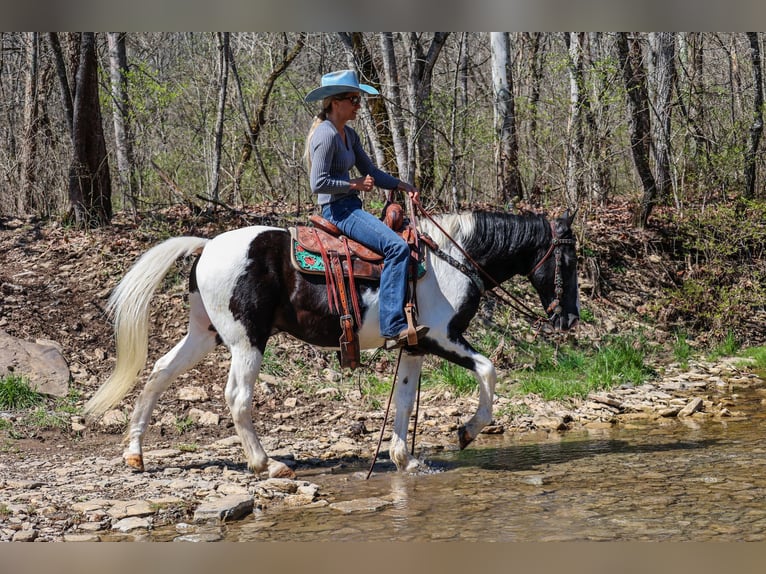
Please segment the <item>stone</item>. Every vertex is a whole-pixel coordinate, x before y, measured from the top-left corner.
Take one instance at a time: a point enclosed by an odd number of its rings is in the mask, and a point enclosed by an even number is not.
[[[101,420],[101,424],[105,427],[114,427],[121,428],[125,426],[128,422],[128,418],[126,414],[122,411],[118,409],[114,409],[106,412],[103,416]]]
[[[40,340],[34,343],[13,337],[0,329],[0,375],[5,375],[10,372],[26,377],[29,381],[30,387],[40,393],[60,397],[66,397],[69,392],[70,370],[58,344],[52,341]]]
[[[90,533],[66,533],[63,537],[64,542],[100,542],[101,540],[100,536]]]
[[[135,516],[124,518],[112,525],[112,530],[114,530],[125,533],[139,529],[148,529],[151,525],[150,521],[147,518]]]
[[[690,416],[695,413],[701,410],[703,406],[703,398],[696,397],[689,401],[688,404],[679,411],[678,416],[681,417]]]
[[[13,535],[12,540],[14,542],[31,542],[35,540],[38,535],[38,531],[34,529],[23,529],[18,531]]]
[[[140,500],[133,500],[129,501],[117,501],[107,512],[111,517],[118,520],[129,517],[139,517],[151,515],[155,513],[155,509],[148,501]]]
[[[354,500],[331,503],[329,507],[345,514],[349,514],[363,512],[374,512],[379,511],[389,506],[394,505],[392,501],[374,497],[369,498],[359,499]]]
[[[217,499],[202,503],[194,512],[194,521],[199,522],[213,519],[217,520],[226,521],[237,520],[252,512],[254,507],[254,501],[252,496],[239,494],[240,495],[230,495]]]
[[[194,422],[202,426],[217,426],[220,421],[220,415],[209,411],[203,411],[192,407],[189,411],[188,417]]]
[[[204,388],[200,387],[189,386],[187,387],[182,387],[178,392],[178,399],[183,401],[192,402],[203,402],[208,400],[208,393]]]

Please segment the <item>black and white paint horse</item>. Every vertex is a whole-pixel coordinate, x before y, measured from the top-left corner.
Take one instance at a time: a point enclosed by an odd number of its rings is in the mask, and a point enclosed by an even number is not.
[[[128,432],[124,459],[129,466],[143,470],[142,439],[159,397],[179,375],[192,368],[222,342],[231,352],[231,365],[224,394],[251,470],[273,476],[294,476],[286,465],[267,456],[255,431],[252,418],[253,391],[268,340],[276,332],[282,331],[310,344],[328,349],[337,348],[341,333],[338,315],[331,314],[323,276],[301,274],[291,263],[291,236],[285,229],[255,226],[226,232],[210,240],[193,237],[173,237],[145,252],[110,295],[109,310],[113,313],[117,352],[115,371],[84,407],[91,418],[113,407],[131,390],[147,359],[149,306],[152,296],[177,258],[199,254],[191,269],[189,285],[190,318],[187,333],[175,347],[157,361],[135,405]],[[403,353],[394,393],[395,419],[389,454],[399,471],[415,471],[420,463],[407,449],[408,424],[413,410],[424,353],[431,353],[473,371],[479,383],[478,411],[459,430],[460,447],[465,448],[491,420],[496,374],[493,364],[466,341],[464,334],[479,307],[483,284],[455,266],[466,258],[442,232],[447,234],[499,284],[518,274],[527,274],[545,309],[556,307],[549,318],[554,327],[566,331],[579,320],[579,304],[576,256],[569,214],[549,222],[544,216],[485,212],[444,215],[419,225],[450,257],[438,257],[429,250],[426,261],[426,273],[417,283],[418,322],[431,328],[416,350]],[[362,349],[376,349],[385,343],[379,335],[377,283],[357,280],[363,320],[358,332]]]

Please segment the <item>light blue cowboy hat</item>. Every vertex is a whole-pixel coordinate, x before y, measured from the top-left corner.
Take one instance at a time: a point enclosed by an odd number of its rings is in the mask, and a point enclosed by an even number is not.
[[[359,83],[357,75],[354,70],[342,70],[324,74],[321,79],[321,86],[313,90],[305,97],[305,101],[309,102],[321,100],[327,97],[342,93],[354,91],[362,91],[372,95],[376,95],[380,92],[371,86]]]

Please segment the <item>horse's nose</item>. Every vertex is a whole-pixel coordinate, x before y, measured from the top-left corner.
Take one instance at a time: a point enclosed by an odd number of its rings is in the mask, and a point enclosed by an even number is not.
[[[566,315],[566,325],[565,329],[569,330],[573,328],[578,324],[579,320],[579,315],[571,313]]]

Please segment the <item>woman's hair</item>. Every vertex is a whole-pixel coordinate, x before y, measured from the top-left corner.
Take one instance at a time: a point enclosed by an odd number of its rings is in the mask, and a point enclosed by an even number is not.
[[[311,169],[310,144],[313,134],[316,129],[321,123],[327,119],[327,116],[331,110],[332,102],[334,98],[333,95],[322,99],[322,109],[314,118],[307,135],[304,150],[304,162],[309,173],[310,173]]]

